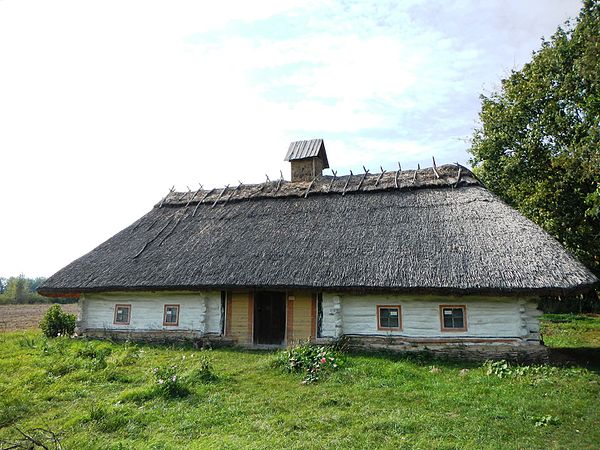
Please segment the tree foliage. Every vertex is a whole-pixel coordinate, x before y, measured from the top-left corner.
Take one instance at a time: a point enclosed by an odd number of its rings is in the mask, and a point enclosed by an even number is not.
[[[502,81],[500,90],[489,95],[482,95],[481,124],[474,132],[470,151],[473,156],[471,160],[476,175],[494,192],[554,236],[596,274],[600,274],[600,0],[586,0],[577,19],[560,27],[549,40],[542,40],[541,49],[533,54],[531,61]]]
[[[77,301],[77,298],[56,298],[50,299],[41,295],[36,292],[37,288],[46,280],[42,277],[28,278],[21,274],[16,277],[0,277],[0,304],[7,303],[46,303],[50,302],[65,303],[72,303]]]

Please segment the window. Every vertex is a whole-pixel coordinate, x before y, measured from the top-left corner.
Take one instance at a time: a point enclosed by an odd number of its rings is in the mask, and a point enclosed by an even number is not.
[[[131,305],[121,305],[117,304],[115,307],[114,320],[114,324],[123,325],[129,325],[130,321],[131,311]]]
[[[179,305],[165,305],[164,310],[164,314],[163,325],[168,326],[178,326],[179,310]]]
[[[399,305],[389,306],[381,306],[377,305],[377,310],[378,330],[402,330],[401,312],[401,308]]]
[[[440,305],[441,325],[441,331],[466,331],[467,329],[466,306],[462,305]]]

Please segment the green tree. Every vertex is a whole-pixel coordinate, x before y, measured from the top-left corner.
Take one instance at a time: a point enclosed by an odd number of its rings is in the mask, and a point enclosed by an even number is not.
[[[531,61],[502,81],[500,90],[489,95],[482,95],[481,124],[474,132],[471,149],[474,172],[491,190],[554,236],[596,274],[600,274],[600,0],[586,0],[577,19],[559,28],[550,40],[542,40],[541,49],[533,54]]]
[[[5,293],[5,297],[9,299],[10,302],[17,303],[24,303],[27,301],[29,289],[28,283],[28,279],[25,278],[23,274],[22,274],[17,277],[10,277],[7,282]]]

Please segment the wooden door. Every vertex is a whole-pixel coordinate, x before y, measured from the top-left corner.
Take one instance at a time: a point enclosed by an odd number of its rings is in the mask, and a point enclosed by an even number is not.
[[[286,304],[286,296],[284,292],[262,291],[257,291],[254,295],[254,331],[253,335],[255,344],[280,345],[284,343],[285,336]]]

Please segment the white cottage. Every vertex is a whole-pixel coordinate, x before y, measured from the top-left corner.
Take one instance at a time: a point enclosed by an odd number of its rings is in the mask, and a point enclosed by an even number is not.
[[[322,170],[329,167],[323,140],[292,142],[285,159],[291,162],[291,182],[282,179],[258,184],[182,193],[172,191],[144,217],[49,278],[38,292],[46,296],[80,295],[79,330],[86,335],[147,339],[190,339],[205,343],[229,343],[247,346],[282,346],[305,340],[329,341],[345,337],[356,347],[459,353],[467,357],[538,355],[544,351],[540,341],[537,302],[541,296],[582,292],[593,287],[599,280],[549,235],[484,188],[469,170],[457,164],[417,170],[323,176]]]

